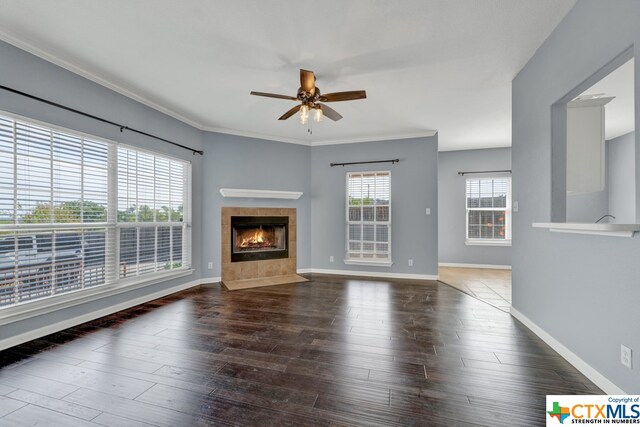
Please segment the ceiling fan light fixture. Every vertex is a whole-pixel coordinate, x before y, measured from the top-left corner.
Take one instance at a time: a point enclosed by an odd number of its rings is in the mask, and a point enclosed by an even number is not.
[[[322,121],[323,115],[322,109],[318,106],[315,107],[314,116],[314,121],[318,123]]]
[[[303,104],[300,109],[300,120],[301,124],[307,124],[309,116],[309,108],[307,104]]]

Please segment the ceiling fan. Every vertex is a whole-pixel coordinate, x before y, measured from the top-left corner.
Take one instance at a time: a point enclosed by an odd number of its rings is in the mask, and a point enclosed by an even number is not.
[[[366,98],[366,91],[362,90],[330,93],[326,94],[322,94],[319,88],[315,85],[316,77],[312,71],[300,69],[300,86],[296,97],[284,95],[253,91],[249,94],[254,95],[302,102],[300,104],[292,108],[280,117],[279,120],[285,120],[289,118],[299,111],[301,122],[305,125],[308,120],[310,111],[314,111],[314,120],[318,122],[322,119],[323,115],[334,121],[340,120],[342,117],[338,112],[322,103],[327,102],[334,102],[355,100]]]

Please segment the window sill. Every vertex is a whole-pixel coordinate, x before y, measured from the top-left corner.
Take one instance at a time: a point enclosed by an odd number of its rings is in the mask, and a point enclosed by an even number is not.
[[[95,288],[89,288],[49,297],[38,300],[25,302],[10,306],[0,309],[0,326],[22,320],[38,316],[59,310],[104,298],[152,285],[174,279],[190,275],[195,271],[192,269],[185,269],[166,273],[154,274],[128,279],[109,285],[96,286]]]
[[[372,266],[387,267],[391,267],[393,264],[393,262],[384,260],[382,261],[376,261],[356,260],[346,259],[345,261],[344,259],[344,264],[349,265],[365,265]]]
[[[466,240],[464,245],[471,246],[499,246],[508,247],[512,246],[512,244],[511,240]]]

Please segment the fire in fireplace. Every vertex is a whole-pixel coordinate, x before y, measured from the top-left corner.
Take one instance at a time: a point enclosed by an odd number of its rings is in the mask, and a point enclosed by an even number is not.
[[[231,262],[287,258],[288,254],[288,217],[233,216],[231,218]]]

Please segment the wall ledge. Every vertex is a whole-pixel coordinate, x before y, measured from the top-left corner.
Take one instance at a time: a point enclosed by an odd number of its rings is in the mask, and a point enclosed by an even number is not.
[[[556,222],[550,223],[532,223],[532,227],[537,228],[545,228],[552,232],[594,235],[618,237],[633,237],[634,233],[640,231],[640,224],[615,224],[577,223],[568,222],[566,223]]]
[[[527,317],[512,306],[510,311],[512,316],[522,323],[579,371],[606,393],[612,395],[626,395],[627,393],[620,388],[557,340]]]

